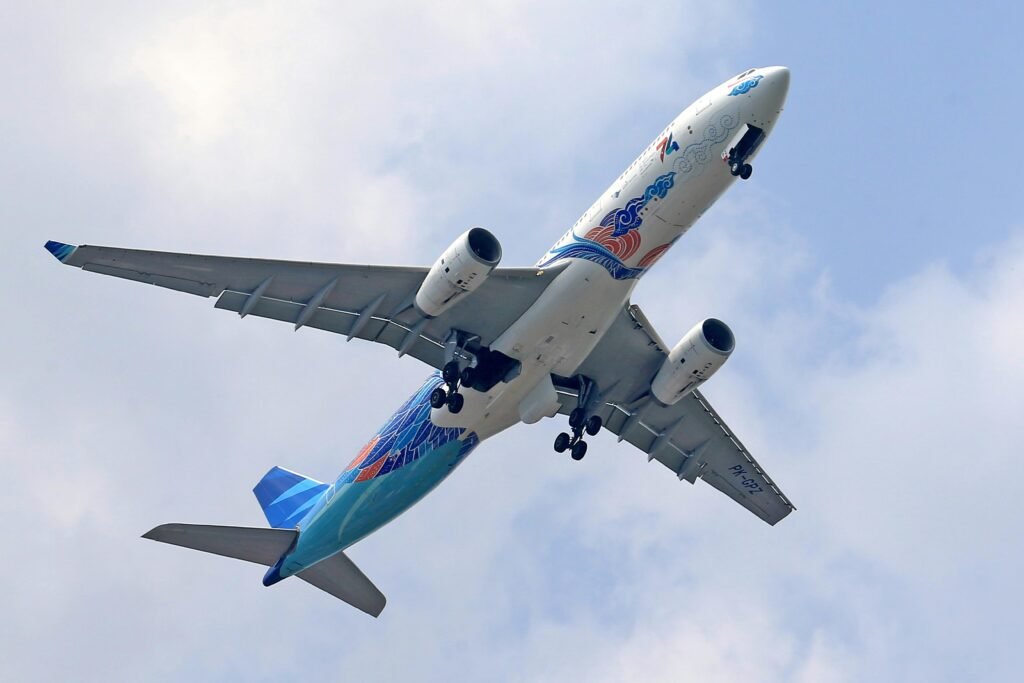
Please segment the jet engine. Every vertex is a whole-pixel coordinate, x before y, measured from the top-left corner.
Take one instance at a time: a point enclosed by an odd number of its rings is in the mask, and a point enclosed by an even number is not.
[[[415,296],[415,307],[425,317],[436,317],[480,286],[498,264],[502,254],[500,243],[489,231],[479,227],[474,227],[461,235],[451,244],[431,268]]]
[[[657,400],[666,405],[673,405],[712,376],[725,362],[734,349],[735,339],[731,329],[723,322],[714,318],[708,318],[694,326],[671,351],[652,382],[651,392]]]

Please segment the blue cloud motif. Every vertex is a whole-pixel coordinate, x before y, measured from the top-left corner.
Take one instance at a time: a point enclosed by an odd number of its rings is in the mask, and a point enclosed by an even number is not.
[[[753,78],[746,80],[735,86],[729,94],[729,96],[736,96],[748,93],[752,89],[756,87],[763,76],[759,74]]]
[[[700,174],[711,159],[711,149],[714,145],[724,142],[739,123],[738,118],[732,114],[722,114],[718,121],[711,123],[705,127],[701,140],[687,145],[677,156],[671,167],[680,174],[679,182],[684,182],[691,173]]]
[[[642,222],[639,212],[643,205],[643,199],[638,197],[629,200],[624,207],[615,209],[605,216],[600,225],[614,227],[613,236],[617,237],[639,227]]]
[[[630,199],[624,207],[614,210],[605,216],[600,225],[614,228],[612,236],[619,237],[634,229],[639,228],[642,222],[640,212],[653,198],[664,199],[669,191],[673,186],[676,173],[673,171],[656,178],[654,182],[646,188],[643,196]]]

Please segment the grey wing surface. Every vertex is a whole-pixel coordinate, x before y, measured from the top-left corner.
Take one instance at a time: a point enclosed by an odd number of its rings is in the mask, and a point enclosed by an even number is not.
[[[555,272],[526,268],[497,268],[475,292],[435,319],[423,319],[412,307],[413,297],[430,269],[418,267],[335,264],[199,255],[93,246],[76,246],[50,241],[45,247],[63,263],[88,271],[151,284],[204,297],[217,297],[215,308],[287,322],[298,328],[306,326],[384,344],[439,369],[444,362],[444,339],[452,328],[478,335],[483,346],[489,344],[527,310],[553,278]]]
[[[699,477],[772,526],[796,509],[698,390],[671,406],[663,406],[646,392],[669,350],[636,305],[628,305],[580,369],[579,373],[594,380],[601,389],[597,410],[605,428],[617,435],[619,441],[625,440],[668,468],[680,479],[694,484]],[[578,405],[578,388],[569,378],[557,382],[562,413],[568,413]]]

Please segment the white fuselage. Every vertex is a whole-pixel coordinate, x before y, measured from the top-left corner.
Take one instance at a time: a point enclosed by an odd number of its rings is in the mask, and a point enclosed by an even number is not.
[[[707,210],[736,179],[724,158],[751,125],[769,135],[782,109],[789,83],[789,71],[780,66],[750,70],[708,92],[675,118],[538,262],[536,267],[563,269],[529,310],[504,332],[490,347],[521,362],[521,372],[513,381],[500,383],[488,392],[465,391],[465,408],[455,416],[443,408],[432,412],[431,419],[437,425],[465,427],[483,440],[519,422],[556,414],[558,407],[550,375],[571,376],[593,350],[628,299],[640,276]],[[754,159],[760,145],[746,159]]]
[[[676,118],[536,265],[538,269],[558,269],[558,273],[534,304],[489,346],[520,362],[519,374],[483,392],[463,387],[463,409],[453,414],[447,406],[431,410],[429,396],[443,384],[436,373],[395,414],[299,523],[301,531],[295,544],[268,573],[265,584],[301,572],[366,536],[403,512],[445,479],[479,442],[519,422],[533,422],[556,413],[560,407],[551,376],[571,377],[600,341],[622,309],[638,279],[735,180],[723,158],[752,125],[768,134],[781,110],[788,83],[788,71],[776,68],[752,70],[710,92]],[[422,432],[424,446],[414,459],[404,450],[399,468],[389,454],[400,438],[407,440]],[[427,296],[422,305],[437,303]]]

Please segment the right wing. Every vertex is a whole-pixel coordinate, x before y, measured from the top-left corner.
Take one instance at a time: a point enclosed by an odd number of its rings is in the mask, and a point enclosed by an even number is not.
[[[288,322],[298,328],[306,326],[385,344],[439,369],[444,362],[444,340],[450,329],[459,329],[479,336],[481,345],[487,346],[525,312],[552,280],[557,271],[531,268],[496,268],[477,290],[437,318],[426,320],[413,311],[412,300],[430,268],[316,263],[199,255],[68,244],[50,241],[45,246],[61,262],[88,271],[151,284],[204,297],[217,297],[215,308]]]
[[[601,341],[579,369],[579,373],[594,380],[601,389],[600,405],[595,412],[602,417],[604,427],[648,455],[648,461],[656,460],[672,471],[679,479],[694,483],[699,477],[769,524],[774,525],[796,508],[762,468],[700,392],[695,390],[673,405],[665,406],[652,399],[649,393],[650,383],[665,359],[668,349],[636,304],[625,307]],[[578,391],[567,377],[557,386],[562,412],[567,414],[578,405]]]

